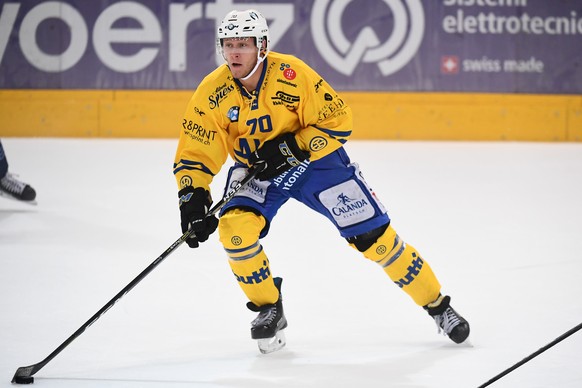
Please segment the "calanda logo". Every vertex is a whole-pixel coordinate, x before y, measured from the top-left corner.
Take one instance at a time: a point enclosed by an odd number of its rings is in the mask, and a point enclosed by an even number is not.
[[[346,215],[347,214],[356,212],[368,205],[368,202],[364,199],[355,200],[350,198],[342,192],[337,198],[338,202],[336,206],[331,209],[333,214],[336,216]]]

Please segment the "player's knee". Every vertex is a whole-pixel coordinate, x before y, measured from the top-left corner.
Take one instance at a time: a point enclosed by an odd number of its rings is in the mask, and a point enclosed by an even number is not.
[[[261,232],[266,224],[266,220],[262,216],[244,209],[236,208],[227,212],[220,217],[218,228],[220,240],[225,249],[235,250],[253,245],[257,243]]]
[[[348,239],[350,245],[362,252],[365,257],[377,263],[383,267],[386,267],[399,258],[404,250],[406,245],[400,238],[392,227],[387,224],[363,235]]]
[[[349,243],[359,251],[364,252],[368,250],[371,246],[375,244],[379,237],[381,237],[389,226],[389,224],[385,224],[366,233],[357,236],[351,237],[346,239]]]

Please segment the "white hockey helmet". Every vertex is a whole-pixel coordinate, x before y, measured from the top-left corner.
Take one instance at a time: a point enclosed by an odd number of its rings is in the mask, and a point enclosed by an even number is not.
[[[255,38],[256,46],[259,48],[257,56],[259,61],[262,61],[267,55],[270,49],[270,38],[268,25],[264,16],[259,12],[252,9],[242,11],[234,10],[227,14],[220,24],[217,30],[216,44],[217,52],[223,56],[222,43],[222,39],[229,38],[241,38],[250,37]],[[264,51],[263,48],[263,42],[266,42]]]

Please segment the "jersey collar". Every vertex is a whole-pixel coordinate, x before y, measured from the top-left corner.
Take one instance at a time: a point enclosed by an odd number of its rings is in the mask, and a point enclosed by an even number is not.
[[[240,90],[242,95],[247,98],[253,98],[253,96],[258,96],[260,90],[262,86],[265,76],[268,63],[268,56],[264,59],[263,64],[263,68],[262,68],[260,77],[255,90],[255,94],[253,94],[249,93],[239,80],[240,79],[234,79],[235,84],[236,83]]]

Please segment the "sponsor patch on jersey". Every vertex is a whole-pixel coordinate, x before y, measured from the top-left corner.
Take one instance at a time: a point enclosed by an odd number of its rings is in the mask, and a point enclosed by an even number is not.
[[[236,106],[234,106],[230,108],[227,113],[227,116],[231,122],[238,122],[240,107]]]
[[[326,147],[328,143],[327,139],[321,136],[317,136],[313,138],[312,138],[309,144],[309,149],[314,152],[320,151]]]
[[[292,87],[297,88],[298,85],[295,83],[290,82],[279,78],[277,78],[276,82],[291,86]]]
[[[345,114],[345,111],[341,109],[345,106],[344,101],[340,98],[334,100],[333,99],[327,104],[323,107],[322,107],[318,113],[318,120],[324,120],[330,117]]]
[[[297,73],[291,68],[290,64],[282,63],[281,62],[280,69],[283,73],[283,76],[288,80],[292,80],[296,78]]]
[[[194,112],[200,116],[201,116],[201,117],[205,115],[206,113],[197,107],[194,107]]]
[[[320,78],[318,82],[314,84],[315,92],[317,93],[319,92],[319,88],[321,87],[323,83],[323,79]]]
[[[203,126],[191,120],[183,119],[182,125],[184,129],[184,134],[192,139],[192,140],[197,141],[205,145],[210,145],[214,141],[216,137],[217,131],[206,130]]]
[[[344,227],[356,224],[371,218],[375,215],[375,210],[368,197],[358,183],[354,180],[350,180],[330,188],[324,191],[319,194],[319,200],[328,210],[334,219],[340,227]]]
[[[235,90],[235,85],[231,84],[224,83],[224,84],[216,88],[212,94],[208,96],[209,106],[210,109],[214,109],[219,107],[221,102],[228,96],[228,94]]]
[[[292,69],[285,69],[283,73],[284,77],[289,80],[292,80],[296,78],[296,72]]]
[[[286,93],[282,91],[277,91],[275,95],[276,96],[271,97],[271,101],[272,100],[274,105],[279,105],[283,104],[289,106],[293,106],[298,103],[300,102],[300,97]]]
[[[268,86],[270,77],[269,76],[271,73],[272,68],[275,66],[275,62],[271,62],[268,67],[261,87],[261,90],[265,90],[267,87]]]
[[[183,188],[188,186],[192,186],[192,179],[190,176],[184,175],[180,180],[180,186]]]

